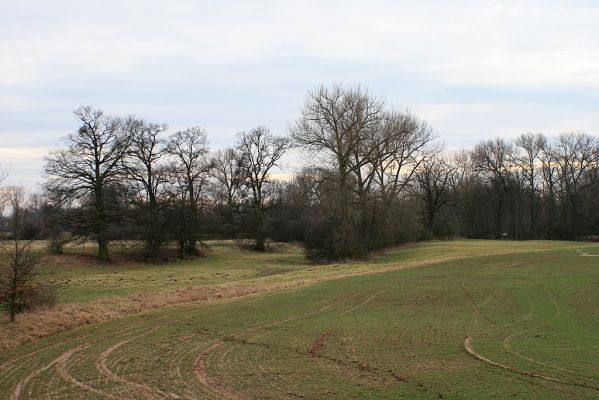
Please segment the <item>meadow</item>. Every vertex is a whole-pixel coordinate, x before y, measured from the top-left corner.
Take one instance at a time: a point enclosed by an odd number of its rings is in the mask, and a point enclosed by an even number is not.
[[[0,360],[0,394],[2,398],[170,399],[391,398],[426,399],[522,398],[531,399],[593,399],[599,397],[599,256],[599,245],[579,242],[462,240],[428,242],[388,250],[361,262],[316,265],[305,263],[300,246],[288,245],[275,252],[261,254],[237,249],[231,242],[213,242],[207,258],[158,264],[143,264],[132,261],[104,265],[72,254],[49,262],[42,269],[40,278],[56,286],[58,305],[53,309],[21,315],[14,327],[2,320]]]

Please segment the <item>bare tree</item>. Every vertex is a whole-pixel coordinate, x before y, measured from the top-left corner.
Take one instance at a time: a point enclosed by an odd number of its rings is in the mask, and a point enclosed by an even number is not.
[[[144,241],[144,256],[146,260],[150,259],[155,260],[160,258],[162,244],[165,240],[164,223],[162,212],[167,203],[165,196],[165,186],[168,182],[168,176],[165,162],[166,150],[164,140],[161,135],[167,128],[165,124],[152,123],[139,119],[130,118],[126,124],[129,130],[130,144],[125,162],[127,177],[126,181],[129,187],[129,199],[136,209],[133,218],[136,225],[141,231],[141,236]]]
[[[83,228],[93,235],[98,244],[98,257],[103,260],[109,260],[109,225],[115,218],[110,208],[108,193],[111,185],[118,185],[124,174],[123,160],[127,154],[130,140],[121,118],[106,115],[103,111],[87,106],[81,106],[74,113],[81,125],[77,132],[67,135],[63,140],[65,147],[51,152],[46,158],[45,171],[47,178],[45,187],[53,199],[85,202],[89,199],[91,215],[80,223],[87,225]]]
[[[345,89],[337,84],[330,89],[323,86],[308,94],[304,104],[300,118],[291,128],[292,137],[296,143],[305,149],[320,154],[324,154],[337,170],[336,177],[339,195],[339,207],[341,223],[349,223],[350,198],[351,186],[351,174],[356,174],[361,181],[363,187],[367,185],[368,177],[361,178],[361,169],[370,163],[374,152],[378,147],[372,143],[372,138],[383,118],[383,101],[371,95],[361,88]]]
[[[225,204],[231,209],[237,208],[238,198],[243,195],[243,185],[243,178],[242,157],[238,149],[229,147],[215,152],[212,158],[212,164],[213,168],[211,174],[215,181],[217,201]]]
[[[253,238],[255,242],[255,250],[264,251],[267,232],[266,221],[266,207],[269,199],[268,185],[271,181],[270,174],[273,168],[277,166],[280,159],[291,146],[289,138],[272,135],[266,127],[258,127],[249,131],[240,133],[238,137],[237,150],[241,156],[241,164],[243,180],[249,191],[251,198],[250,205],[252,213],[252,222]]]
[[[440,155],[422,162],[415,175],[419,188],[420,195],[424,203],[426,226],[431,237],[434,237],[434,227],[435,217],[442,208],[452,201],[452,182],[454,182],[458,173],[458,165],[452,164],[444,155]]]
[[[522,173],[528,185],[529,192],[530,214],[530,234],[535,237],[537,229],[537,217],[536,202],[538,183],[538,176],[540,171],[539,164],[539,159],[542,150],[546,144],[546,138],[540,133],[525,133],[516,138],[515,143],[520,150],[514,154],[514,162]]]
[[[333,85],[330,89],[323,86],[307,94],[300,117],[291,128],[291,135],[295,142],[307,152],[324,158],[323,163],[330,172],[322,175],[333,180],[319,186],[329,191],[324,198],[335,203],[327,208],[332,212],[317,229],[329,231],[328,238],[320,235],[326,242],[315,246],[327,248],[328,255],[320,255],[320,249],[308,249],[315,258],[342,258],[363,253],[363,244],[359,241],[358,226],[363,217],[362,210],[358,203],[364,204],[367,200],[366,195],[373,178],[373,170],[367,168],[379,147],[379,138],[377,134],[384,116],[384,102],[361,88],[346,89],[338,85]]]
[[[556,167],[558,182],[562,196],[561,201],[566,214],[564,218],[567,222],[562,235],[569,239],[578,238],[581,234],[583,223],[580,212],[582,207],[581,198],[583,192],[591,182],[586,175],[597,163],[597,154],[599,147],[599,142],[597,138],[581,132],[572,132],[559,135],[549,146],[549,152]]]
[[[202,197],[205,190],[212,165],[208,157],[209,151],[207,137],[205,130],[199,127],[194,127],[173,134],[168,141],[168,151],[174,160],[171,166],[171,171],[174,177],[178,207],[177,217],[179,226],[178,237],[181,257],[187,254],[193,255],[197,253],[197,243],[199,238],[200,222],[200,212],[202,205]]]
[[[34,281],[36,274],[36,268],[38,264],[38,258],[31,250],[32,239],[28,240],[22,240],[24,225],[26,217],[26,197],[23,187],[7,187],[3,192],[10,214],[7,229],[10,234],[10,239],[0,242],[0,301],[9,312],[11,322],[15,322],[16,314],[31,304],[32,300],[36,293],[38,288]]]
[[[393,111],[386,113],[380,128],[377,149],[370,161],[371,168],[379,195],[385,204],[391,199],[396,198],[411,182],[415,173],[423,162],[432,154],[441,151],[432,147],[431,144],[435,139],[431,129],[425,122],[420,120],[412,114]]]
[[[510,178],[512,173],[511,162],[513,159],[513,145],[502,138],[494,139],[483,141],[476,145],[471,154],[473,165],[476,171],[480,173],[489,185],[493,193],[492,198],[495,204],[495,235],[497,239],[502,236],[502,223],[510,182]]]

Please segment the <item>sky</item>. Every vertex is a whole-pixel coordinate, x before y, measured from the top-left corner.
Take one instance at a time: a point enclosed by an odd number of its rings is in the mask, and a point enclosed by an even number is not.
[[[599,135],[599,2],[593,1],[351,1],[149,1],[118,0],[54,1],[0,0],[0,164],[11,172],[9,181],[36,190],[43,181],[43,156],[60,144],[60,139],[78,128],[72,113],[79,105],[91,105],[111,114],[134,115],[169,125],[169,133],[192,126],[204,126],[213,149],[233,144],[236,133],[263,124],[277,134],[288,134],[288,125],[298,117],[307,92],[322,84],[360,85],[386,101],[389,106],[410,111],[427,121],[449,149],[469,147],[481,140],[499,136],[509,138],[530,131],[553,135],[574,130]]]

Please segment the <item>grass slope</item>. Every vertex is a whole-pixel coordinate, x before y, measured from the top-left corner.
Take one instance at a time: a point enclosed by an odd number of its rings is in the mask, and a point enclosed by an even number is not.
[[[255,296],[163,308],[58,334],[0,353],[0,394],[7,398],[235,398],[374,398],[457,399],[484,398],[593,399],[599,395],[599,258],[580,255],[599,254],[598,246],[577,243],[464,241],[458,242],[433,242],[391,252],[370,262],[341,266],[307,266],[300,263],[296,248],[278,255],[224,254],[219,261],[224,269],[243,269],[244,257],[251,274],[238,280],[291,279],[310,276],[337,277],[304,286]],[[82,283],[77,289],[64,287],[65,298],[91,301],[103,294],[92,288],[89,298]],[[123,271],[143,281],[152,275],[137,266]],[[85,269],[74,269],[69,282],[89,282]],[[177,266],[192,276],[202,273],[203,264]],[[260,276],[262,271],[272,269],[274,265],[284,265],[286,272]],[[143,289],[143,284],[125,285],[128,294]],[[111,274],[93,270],[102,283]],[[154,267],[159,274],[167,267]],[[162,291],[158,284],[149,290]],[[399,269],[409,265],[422,268]]]

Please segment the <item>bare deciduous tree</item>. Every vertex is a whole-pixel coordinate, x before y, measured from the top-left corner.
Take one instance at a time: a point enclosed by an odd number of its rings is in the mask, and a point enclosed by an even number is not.
[[[8,187],[3,190],[3,196],[9,209],[9,214],[7,230],[10,234],[10,239],[0,242],[0,301],[9,312],[11,322],[15,322],[16,314],[30,305],[36,293],[38,288],[34,281],[39,258],[31,250],[32,240],[22,240],[24,225],[26,218],[26,197],[23,187]]]
[[[81,125],[77,132],[68,135],[63,141],[65,147],[53,151],[46,157],[45,172],[48,178],[45,186],[53,199],[85,202],[89,200],[91,215],[82,224],[86,225],[84,229],[93,235],[98,245],[98,257],[103,260],[109,260],[109,227],[114,218],[108,199],[108,192],[111,185],[118,185],[124,174],[123,160],[127,154],[130,140],[121,118],[109,116],[102,111],[88,106],[81,106],[74,113]]]
[[[178,220],[179,228],[177,233],[181,257],[186,254],[193,255],[197,253],[197,243],[199,238],[200,218],[200,212],[202,205],[202,196],[206,188],[209,175],[212,165],[208,157],[208,144],[206,132],[199,126],[175,133],[169,140],[167,148],[169,153],[174,159],[171,169],[175,183],[176,196],[178,204]]]
[[[546,145],[546,139],[541,133],[525,133],[516,138],[515,144],[520,151],[514,154],[514,162],[522,173],[528,184],[530,208],[530,234],[535,237],[537,228],[536,225],[537,216],[536,205],[536,200],[538,184],[539,166],[539,159],[542,150]]]
[[[165,197],[165,186],[168,182],[168,176],[165,161],[166,149],[164,145],[164,139],[160,136],[167,128],[165,124],[152,123],[139,119],[130,118],[126,124],[129,133],[130,143],[125,163],[129,190],[129,199],[136,209],[133,219],[140,230],[141,237],[144,241],[144,256],[146,260],[150,259],[155,260],[159,259],[161,254],[161,246],[165,239],[164,233],[165,229],[162,211],[167,204]]]
[[[243,196],[242,190],[243,176],[242,157],[239,151],[234,148],[225,148],[214,153],[212,160],[213,168],[211,174],[215,180],[216,186],[216,190],[214,190],[217,200],[232,209],[236,208],[239,202],[238,198]]]
[[[258,127],[249,131],[240,133],[238,139],[237,150],[241,156],[241,165],[244,184],[248,187],[251,198],[250,203],[252,214],[252,227],[256,250],[265,251],[265,242],[267,234],[266,219],[266,206],[269,199],[268,185],[271,181],[270,174],[273,168],[277,166],[280,159],[291,146],[291,142],[288,138],[272,135],[266,127]]]
[[[476,171],[479,172],[488,183],[493,192],[492,198],[495,204],[495,235],[497,239],[502,236],[502,218],[510,184],[510,180],[512,172],[511,163],[513,159],[513,145],[509,142],[501,138],[494,139],[483,141],[476,145],[471,154],[473,165]]]
[[[458,167],[442,155],[423,161],[415,174],[415,177],[419,187],[420,195],[424,203],[424,209],[426,226],[431,237],[434,237],[434,225],[435,217],[441,209],[449,203],[452,199],[452,182],[454,182],[458,173]]]

